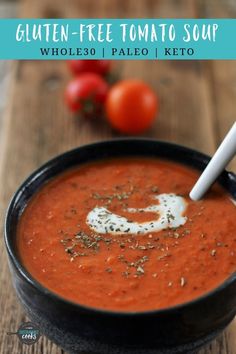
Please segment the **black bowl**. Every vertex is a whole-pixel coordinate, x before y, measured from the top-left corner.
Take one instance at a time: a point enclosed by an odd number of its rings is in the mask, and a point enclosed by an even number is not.
[[[45,182],[69,168],[91,161],[114,157],[133,156],[159,157],[182,163],[202,171],[209,161],[209,157],[193,150],[173,144],[144,139],[121,139],[84,146],[63,154],[48,162],[35,172],[25,181],[14,195],[7,212],[5,227],[5,239],[14,286],[21,302],[30,319],[39,325],[41,331],[53,341],[70,353],[96,353],[106,354],[116,353],[129,354],[136,353],[140,354],[163,353],[189,353],[197,349],[215,337],[233,318],[236,312],[236,274],[234,274],[216,289],[197,299],[184,304],[161,310],[126,313],[97,309],[79,305],[64,299],[45,288],[30,275],[20,262],[16,247],[16,230],[18,221],[24,208],[32,196]],[[224,171],[218,180],[221,185],[236,199],[236,176],[232,173]]]

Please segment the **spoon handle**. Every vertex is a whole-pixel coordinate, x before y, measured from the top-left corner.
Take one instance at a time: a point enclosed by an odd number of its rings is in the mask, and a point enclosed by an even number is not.
[[[216,152],[203,172],[191,191],[189,195],[192,200],[198,200],[202,198],[202,197],[214,182],[230,161],[236,153],[236,121],[220,145]]]

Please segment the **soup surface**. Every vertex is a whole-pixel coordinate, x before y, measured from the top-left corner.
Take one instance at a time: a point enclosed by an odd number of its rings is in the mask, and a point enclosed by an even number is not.
[[[76,169],[68,171],[47,183],[31,200],[21,216],[18,228],[18,249],[23,264],[33,277],[50,290],[72,301],[94,307],[122,311],[139,311],[164,308],[191,300],[216,287],[236,270],[236,220],[235,206],[228,196],[220,186],[215,185],[203,200],[196,202],[191,201],[188,195],[199,174],[187,167],[167,161],[152,159],[139,158],[135,159],[117,159],[84,165]]]

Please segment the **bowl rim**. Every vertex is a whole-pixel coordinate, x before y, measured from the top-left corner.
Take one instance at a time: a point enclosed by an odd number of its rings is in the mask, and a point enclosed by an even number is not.
[[[77,310],[89,313],[94,315],[98,314],[103,316],[131,318],[129,317],[144,317],[148,316],[169,315],[174,312],[180,312],[187,308],[197,305],[206,300],[210,300],[211,296],[219,294],[222,291],[236,281],[236,271],[233,273],[215,288],[191,300],[175,305],[164,308],[138,311],[121,311],[90,306],[68,299],[47,288],[31,275],[29,271],[25,268],[11,243],[11,235],[9,231],[9,226],[11,222],[12,214],[17,204],[23,195],[25,188],[56,165],[61,163],[62,160],[65,160],[75,153],[79,152],[84,149],[116,143],[128,142],[132,143],[134,141],[146,144],[154,143],[158,145],[168,146],[173,149],[176,149],[193,154],[193,160],[199,159],[206,164],[210,159],[211,157],[199,151],[179,144],[151,138],[127,137],[122,137],[84,144],[59,154],[43,163],[40,167],[36,169],[25,179],[24,179],[11,198],[7,208],[4,224],[4,239],[7,252],[10,259],[16,269],[27,283],[34,287],[33,288],[51,299],[61,302],[61,305],[73,307]],[[222,173],[223,177],[233,179],[236,187],[236,176],[234,173],[224,170]],[[40,189],[45,181],[38,184]],[[98,161],[103,159],[97,158]],[[57,173],[54,176],[61,174]]]

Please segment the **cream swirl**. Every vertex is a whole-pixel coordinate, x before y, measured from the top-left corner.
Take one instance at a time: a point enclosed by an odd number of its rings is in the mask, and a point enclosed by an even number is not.
[[[160,203],[151,205],[145,208],[129,208],[124,211],[134,214],[140,212],[150,212],[158,214],[158,218],[150,221],[140,222],[132,221],[122,216],[113,213],[104,207],[96,207],[89,212],[87,216],[86,222],[92,230],[103,235],[108,233],[113,235],[120,234],[144,234],[152,232],[158,232],[167,228],[176,228],[186,223],[187,218],[184,214],[188,205],[184,198],[173,193],[169,194],[164,193],[153,197],[156,200]]]

